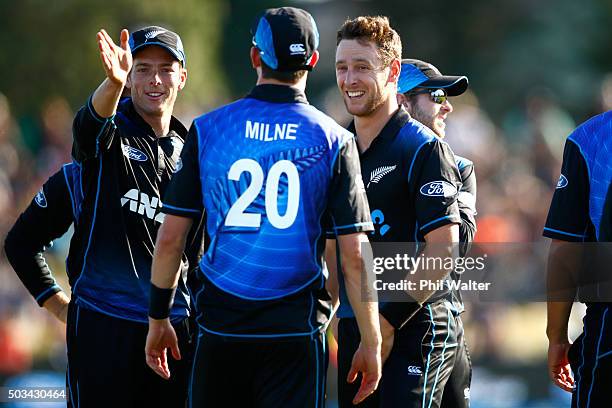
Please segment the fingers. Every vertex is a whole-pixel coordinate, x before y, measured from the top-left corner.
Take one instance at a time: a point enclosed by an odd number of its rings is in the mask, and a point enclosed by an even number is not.
[[[129,52],[130,51],[129,40],[129,33],[127,29],[123,29],[121,32],[120,37],[120,44],[123,49]]]
[[[360,387],[352,402],[355,405],[359,404],[376,390],[378,383],[379,379],[377,375],[372,373],[363,373],[363,375]]]
[[[175,360],[181,360],[181,356],[177,340],[175,338],[174,340],[170,346],[172,355]]]
[[[352,365],[350,369],[346,380],[348,383],[352,383],[356,380],[358,373],[359,370],[353,365]]]
[[[165,379],[170,379],[170,373],[167,367],[167,360],[164,366],[165,354],[165,349],[163,353],[156,350],[152,350],[146,353],[146,361],[148,366],[157,374],[161,377]]]

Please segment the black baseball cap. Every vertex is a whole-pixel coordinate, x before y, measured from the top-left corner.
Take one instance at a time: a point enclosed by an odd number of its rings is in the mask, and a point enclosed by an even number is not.
[[[309,13],[302,9],[291,7],[280,7],[266,10],[256,18],[251,30],[253,45],[259,49],[262,60],[273,70],[290,72],[301,70],[312,70],[313,66],[311,65],[312,57],[319,45],[319,34],[315,21]]]
[[[401,65],[401,71],[398,83],[398,93],[405,93],[417,87],[422,88],[426,88],[445,89],[448,96],[456,96],[460,95],[466,91],[468,87],[468,78],[465,76],[451,76],[443,75],[436,67],[429,63],[415,59],[403,59]]]
[[[139,50],[145,47],[153,45],[159,46],[165,49],[185,67],[186,58],[182,42],[179,35],[165,28],[158,26],[147,26],[131,33],[129,40],[129,44],[133,56]]]

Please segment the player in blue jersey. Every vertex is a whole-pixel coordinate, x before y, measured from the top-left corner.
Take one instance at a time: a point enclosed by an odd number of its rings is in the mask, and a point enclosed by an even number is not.
[[[180,353],[174,332],[167,319],[177,281],[177,271],[186,233],[194,217],[206,213],[206,247],[200,265],[203,288],[196,296],[199,331],[190,388],[190,406],[216,406],[317,407],[324,405],[327,356],[324,332],[331,315],[330,295],[325,288],[326,274],[322,259],[325,242],[324,230],[331,224],[337,233],[344,263],[347,292],[356,314],[362,340],[352,358],[352,370],[363,374],[361,385],[352,397],[358,403],[376,389],[380,373],[380,337],[376,303],[361,298],[362,248],[372,227],[353,135],[308,103],[305,94],[307,74],[317,62],[319,37],[315,23],[309,13],[297,8],[285,7],[267,10],[255,20],[250,58],[258,77],[257,84],[247,97],[197,118],[192,125],[181,159],[181,167],[173,179],[162,209],[167,214],[156,244],[153,267],[149,334],[147,339],[146,358],[150,367],[162,377],[171,379],[174,374],[167,364],[167,348],[176,356]]]
[[[360,154],[362,174],[376,230],[369,236],[372,242],[426,242],[425,257],[452,256],[452,243],[458,242],[461,219],[457,201],[461,181],[452,150],[431,129],[413,119],[397,101],[397,85],[400,74],[402,46],[399,35],[390,26],[387,17],[360,17],[346,21],[337,33],[336,68],[337,83],[348,112],[355,117],[349,129],[354,129]],[[440,406],[445,385],[451,373],[456,356],[457,341],[461,340],[451,291],[425,291],[407,293],[412,302],[400,303],[380,303],[383,358],[387,356],[379,390],[360,405],[371,407],[405,407]],[[354,393],[354,385],[346,382],[351,354],[360,339],[353,313],[346,300],[345,289],[340,278],[340,299],[338,335],[338,366],[339,400],[341,408],[351,406],[350,395]],[[443,269],[428,272],[422,279],[446,279],[450,271]],[[328,246],[333,248],[336,244],[331,240]]]
[[[612,170],[610,154],[612,143],[610,132],[612,124],[612,112],[607,112],[592,118],[578,127],[566,140],[561,175],[557,184],[544,230],[544,236],[552,238],[548,271],[549,293],[546,334],[549,340],[548,359],[549,375],[554,384],[567,391],[572,393],[572,407],[577,408],[609,407],[608,387],[612,380],[612,313],[609,293],[602,292],[595,296],[586,295],[581,291],[580,282],[591,278],[593,272],[576,259],[590,246],[571,244],[578,242],[605,242],[610,240],[608,220],[610,216],[604,209],[606,199],[612,180]],[[571,344],[568,334],[568,321],[576,295],[588,305],[583,322],[583,333]],[[550,287],[563,289],[561,298]],[[609,281],[609,263],[603,277]],[[564,267],[556,267],[558,259],[563,259]],[[598,279],[595,286],[603,282]]]
[[[444,75],[432,64],[416,59],[404,59],[398,83],[398,103],[404,107],[413,118],[433,130],[439,138],[444,138],[446,134],[446,119],[454,110],[449,98],[463,94],[468,88],[468,78],[464,76],[454,76]],[[441,407],[445,408],[458,407],[468,407],[470,402],[471,364],[468,348],[465,339],[461,317],[464,307],[460,291],[453,290],[453,302],[458,344],[451,373],[443,392]],[[455,155],[456,163],[460,173],[462,185],[457,198],[461,219],[461,223],[459,227],[460,255],[466,255],[476,233],[475,209],[477,188],[474,164],[468,159]],[[453,271],[450,276],[458,280],[458,275]]]
[[[127,30],[121,31],[120,44],[116,45],[104,29],[96,35],[102,64],[106,77],[76,116],[73,125],[73,157],[78,170],[73,191],[75,195],[77,219],[67,262],[67,268],[72,291],[67,323],[69,405],[87,407],[175,406],[186,400],[189,359],[170,360],[176,375],[168,382],[154,375],[142,360],[142,350],[146,340],[150,283],[150,268],[157,231],[163,219],[160,200],[177,166],[187,129],[171,115],[177,96],[186,84],[185,53],[178,35],[162,27],[152,26],[136,31],[130,36]],[[185,281],[186,269],[183,265],[183,273],[171,319],[177,330],[181,344],[188,350],[190,337],[188,327],[189,299]],[[131,98],[120,99],[126,86]]]

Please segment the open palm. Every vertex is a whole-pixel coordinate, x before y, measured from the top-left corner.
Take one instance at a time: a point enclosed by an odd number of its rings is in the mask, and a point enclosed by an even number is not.
[[[128,42],[129,38],[129,34],[126,29],[122,30],[120,36],[120,46],[116,45],[106,31],[103,29],[97,33],[97,38],[101,59],[108,79],[115,83],[125,85],[128,75],[132,66],[132,57],[130,47]]]

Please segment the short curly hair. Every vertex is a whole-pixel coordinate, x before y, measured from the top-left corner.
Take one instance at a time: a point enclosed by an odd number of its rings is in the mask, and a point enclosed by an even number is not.
[[[402,46],[399,34],[390,26],[389,19],[385,16],[360,16],[353,19],[349,19],[345,21],[337,33],[337,45],[343,40],[350,40],[355,39],[362,43],[370,41],[377,45],[379,56],[385,66],[389,66],[392,60],[397,59],[401,59],[402,51]]]

